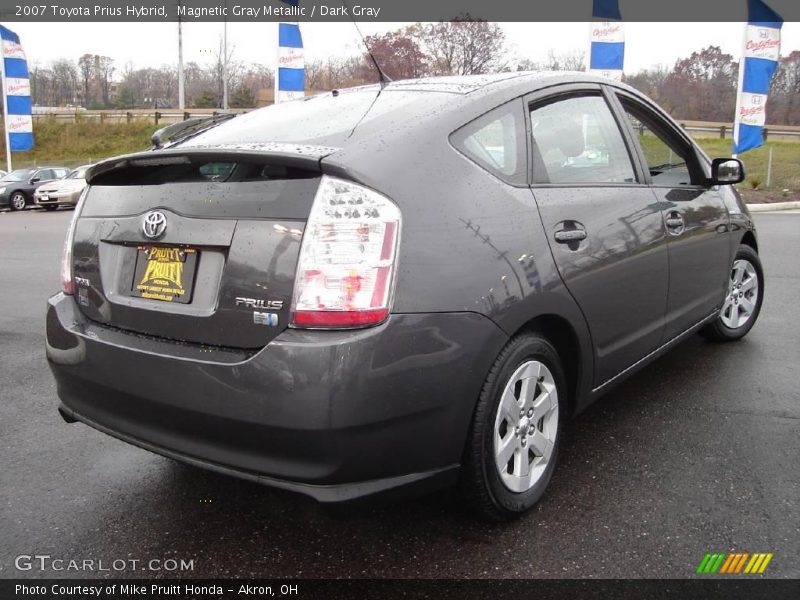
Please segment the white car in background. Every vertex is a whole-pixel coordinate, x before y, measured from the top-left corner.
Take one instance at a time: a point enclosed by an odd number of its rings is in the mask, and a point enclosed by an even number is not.
[[[61,206],[75,206],[82,193],[86,186],[85,176],[87,169],[92,165],[86,165],[77,168],[69,173],[66,177],[45,184],[38,188],[34,194],[34,198],[35,204],[49,210],[54,210]]]

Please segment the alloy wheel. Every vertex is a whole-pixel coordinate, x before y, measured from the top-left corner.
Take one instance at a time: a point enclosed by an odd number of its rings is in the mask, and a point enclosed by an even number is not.
[[[754,266],[748,260],[740,259],[734,262],[726,298],[720,313],[720,317],[724,325],[731,329],[737,329],[747,323],[752,316],[757,306],[759,287],[758,277]]]
[[[494,450],[495,464],[503,484],[511,491],[521,493],[531,489],[541,478],[554,451],[558,426],[558,393],[554,378],[547,366],[535,359],[524,363],[513,373],[505,387],[499,402],[494,427]]]
[[[11,200],[11,205],[12,209],[17,210],[21,210],[25,208],[26,204],[26,199],[23,193],[17,192],[12,195]]]

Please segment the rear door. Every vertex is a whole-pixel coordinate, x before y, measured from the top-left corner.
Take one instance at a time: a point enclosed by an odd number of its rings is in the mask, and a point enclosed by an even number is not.
[[[669,289],[665,336],[666,342],[720,309],[726,291],[730,265],[729,219],[723,196],[718,187],[709,187],[706,183],[708,175],[702,162],[688,138],[673,124],[631,94],[619,91],[618,97],[627,120],[630,124],[642,160],[647,169],[645,175],[651,187],[654,197],[661,207],[668,236],[669,272]]]
[[[94,175],[76,226],[73,253],[73,266],[76,298],[81,311],[91,320],[127,331],[196,344],[251,349],[263,347],[287,326],[301,237],[320,179],[317,161],[307,160],[299,166],[274,157],[247,157],[240,154],[166,156],[155,153],[125,162],[105,173]]]
[[[536,95],[528,99],[532,148],[532,191],[538,205],[546,235],[562,279],[581,308],[589,325],[595,350],[595,386],[601,385],[658,347],[662,338],[666,305],[668,270],[666,236],[659,206],[651,191],[642,181],[642,174],[632,157],[625,130],[621,128],[600,86],[565,88],[556,94]]]

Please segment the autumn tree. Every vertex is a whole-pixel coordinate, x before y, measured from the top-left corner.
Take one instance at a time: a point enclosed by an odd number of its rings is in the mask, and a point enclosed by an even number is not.
[[[706,121],[730,121],[735,110],[738,65],[730,54],[723,53],[719,46],[711,46],[692,53],[689,57],[677,61],[671,73],[665,78],[661,100],[667,110],[679,118],[689,118]]]
[[[422,77],[426,74],[428,65],[428,58],[421,49],[413,28],[406,28],[379,35],[368,36],[365,41],[381,70],[392,80],[407,79]],[[366,70],[373,72],[365,74],[365,79],[378,80],[371,58],[365,54],[363,58]]]

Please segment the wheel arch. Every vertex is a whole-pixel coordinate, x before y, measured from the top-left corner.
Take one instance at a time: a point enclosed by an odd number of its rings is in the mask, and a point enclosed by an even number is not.
[[[752,248],[756,252],[758,252],[758,247],[756,237],[752,231],[746,231],[739,242]]]
[[[561,360],[567,382],[568,394],[568,414],[574,415],[579,405],[578,401],[582,394],[584,378],[587,374],[584,364],[584,357],[576,330],[566,318],[557,314],[549,313],[536,316],[524,324],[515,332],[513,337],[522,333],[536,333],[545,337],[555,348]]]

